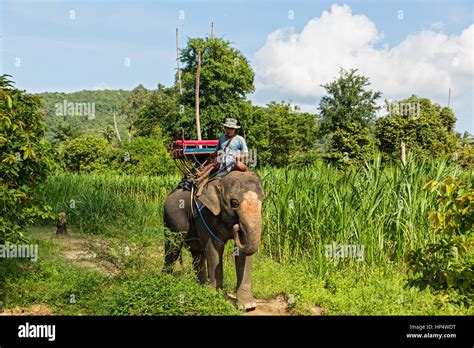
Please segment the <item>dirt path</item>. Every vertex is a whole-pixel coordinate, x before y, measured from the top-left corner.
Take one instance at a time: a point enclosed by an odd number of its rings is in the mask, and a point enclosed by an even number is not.
[[[284,297],[280,295],[276,299],[270,300],[257,300],[257,308],[251,311],[245,313],[244,315],[249,316],[289,316],[294,315],[289,307],[288,302],[284,298]]]
[[[100,238],[82,237],[78,237],[71,234],[55,236],[43,238],[43,239],[55,242],[65,249],[61,254],[65,258],[70,261],[79,265],[92,268],[102,273],[110,275],[117,271],[117,267],[111,262],[98,258],[98,253],[106,248],[111,248],[110,244],[106,241]]]
[[[48,316],[52,314],[52,310],[47,306],[42,304],[37,304],[39,305],[34,305],[28,308],[23,308],[17,307],[9,309],[4,309],[0,312],[0,316]]]

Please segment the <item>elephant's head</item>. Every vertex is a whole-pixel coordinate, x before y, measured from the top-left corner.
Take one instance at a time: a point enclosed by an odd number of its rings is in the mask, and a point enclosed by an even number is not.
[[[264,196],[260,178],[256,173],[250,171],[244,172],[236,171],[232,171],[221,179],[211,181],[199,199],[212,213],[212,214],[220,219],[224,226],[230,230],[226,233],[232,233],[236,244],[240,251],[247,255],[251,255],[255,253],[260,245],[262,226],[262,203]]]

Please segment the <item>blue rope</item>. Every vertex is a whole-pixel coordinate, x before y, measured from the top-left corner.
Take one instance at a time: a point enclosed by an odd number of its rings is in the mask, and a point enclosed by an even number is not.
[[[202,222],[204,225],[209,234],[218,242],[223,244],[222,240],[215,235],[211,230],[205,221],[203,216],[202,215],[200,207],[198,205],[196,200],[194,200],[194,202],[196,206],[197,210]]]

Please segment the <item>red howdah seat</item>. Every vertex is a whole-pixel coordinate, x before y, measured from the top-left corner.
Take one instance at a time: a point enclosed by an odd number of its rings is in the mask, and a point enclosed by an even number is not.
[[[193,158],[200,159],[204,159],[217,150],[218,140],[176,140],[172,142],[171,150],[171,154],[173,159],[189,159]]]

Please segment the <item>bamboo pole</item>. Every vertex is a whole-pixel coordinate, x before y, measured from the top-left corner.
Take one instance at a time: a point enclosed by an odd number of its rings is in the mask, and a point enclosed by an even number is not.
[[[201,140],[200,115],[199,117],[199,88],[200,76],[201,56],[201,49],[198,49],[198,60],[196,78],[196,87],[195,102],[196,122],[196,126],[197,136],[198,140]]]
[[[117,138],[120,142],[122,141],[120,136],[120,132],[119,134],[116,118],[116,114],[117,113],[113,112],[113,116],[114,126],[116,132]]]
[[[405,164],[406,166],[406,147],[405,142],[401,142],[401,160],[404,166]]]
[[[181,96],[183,94],[181,78],[180,65],[179,49],[178,40],[178,28],[176,28],[176,49],[177,59],[176,57],[177,63],[177,72],[178,78],[179,92]]]

